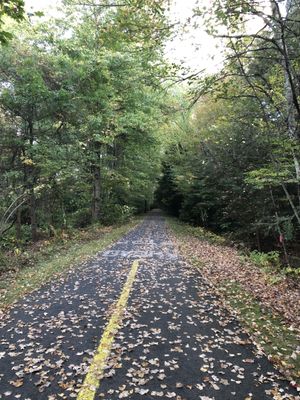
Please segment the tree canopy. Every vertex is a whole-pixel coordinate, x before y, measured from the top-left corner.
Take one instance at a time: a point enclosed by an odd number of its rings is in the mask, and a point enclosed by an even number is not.
[[[295,250],[300,228],[299,93],[299,65],[300,10],[298,2],[271,0],[267,3],[214,0],[206,9],[197,5],[191,25],[205,21],[207,32],[224,40],[226,57],[223,66],[217,73],[203,76],[200,72],[185,78],[180,90],[180,65],[175,66],[166,59],[164,47],[177,28],[168,18],[169,2],[160,0],[90,1],[65,0],[59,18],[25,18],[23,1],[7,1],[1,5],[1,42],[6,44],[0,51],[0,110],[1,126],[0,201],[2,246],[9,246],[12,240],[22,243],[53,235],[58,230],[82,227],[94,222],[111,223],[124,220],[133,213],[147,210],[155,204],[187,221],[229,235],[257,248],[278,249],[284,253]],[[256,32],[249,32],[247,25],[250,18],[258,18],[262,23]],[[8,35],[2,19],[5,15],[16,21],[10,22]]]
[[[226,1],[213,1],[210,7],[195,9],[195,18],[204,18],[209,33],[216,37],[221,37],[224,42],[226,55],[224,65],[216,74],[203,77],[194,82],[190,91],[191,101],[194,105],[191,111],[182,115],[170,129],[178,131],[180,139],[173,144],[166,153],[164,172],[157,194],[161,205],[168,204],[176,198],[180,200],[172,211],[185,220],[231,236],[259,249],[275,249],[283,252],[294,251],[299,234],[300,223],[299,170],[299,69],[300,54],[298,45],[300,36],[299,3],[295,1],[245,2]],[[248,22],[252,18],[262,21],[256,31],[249,33]]]
[[[24,19],[25,11],[25,5],[24,0],[5,0],[0,2],[0,44],[7,44],[13,36],[11,32],[7,31],[4,27],[5,22],[5,18],[9,18],[16,21],[21,21]]]

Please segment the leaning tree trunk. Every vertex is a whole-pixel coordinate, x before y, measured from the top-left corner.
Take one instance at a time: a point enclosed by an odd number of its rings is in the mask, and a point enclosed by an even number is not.
[[[27,184],[29,195],[29,212],[31,228],[31,235],[32,241],[37,241],[37,225],[36,202],[36,198],[34,189],[36,182],[36,171],[34,163],[32,159],[30,158],[28,163],[25,166],[25,177]],[[28,134],[30,146],[30,149],[32,149],[34,142],[34,132],[33,121],[30,119],[28,122]]]
[[[21,241],[21,228],[22,224],[21,215],[21,210],[20,206],[17,210],[16,215],[16,237],[17,241]]]
[[[285,37],[284,32],[282,26],[282,33],[281,35],[282,39],[283,59],[284,57],[283,63],[285,67],[285,94],[287,106],[287,114],[288,132],[291,139],[299,142],[300,137],[299,134],[299,127],[298,123],[300,116],[300,106],[298,100],[298,93],[297,93],[294,75],[295,75],[290,62],[289,49]],[[292,154],[295,171],[295,175],[297,180],[297,186],[298,202],[300,206],[300,166],[298,158],[293,149]],[[286,0],[286,18],[288,19],[294,8],[294,0]]]
[[[278,2],[275,0],[271,0],[271,6],[273,18],[276,23],[272,25],[275,39],[279,33],[276,31],[279,27],[280,36],[276,41],[281,53],[282,59],[282,65],[284,72],[284,90],[286,102],[287,124],[287,128],[288,134],[291,140],[299,144],[300,136],[299,131],[300,109],[296,79],[295,74],[291,61],[289,46],[287,40],[287,36],[289,20],[296,6],[295,0],[286,0],[285,7],[285,17],[282,16]],[[300,164],[297,156],[294,150],[292,150],[292,155],[297,183],[297,188],[298,202],[300,206]]]
[[[31,233],[32,241],[36,241],[38,237],[37,232],[37,226],[36,207],[36,197],[35,195],[33,186],[31,186],[29,192],[29,211],[31,227]]]
[[[290,49],[287,37],[289,30],[289,21],[295,7],[295,0],[286,0],[285,9],[285,17],[282,13],[277,0],[270,0],[271,2],[272,15],[274,23],[269,26],[273,29],[273,34],[280,52],[282,60],[281,62],[284,73],[284,90],[286,102],[287,120],[288,134],[291,139],[299,141],[299,128],[298,124],[300,117],[300,104],[298,98],[297,80],[295,76],[296,75],[291,61]],[[300,172],[298,160],[295,166],[296,172],[298,175]]]
[[[0,220],[0,238],[2,234],[3,234],[12,227],[15,221],[14,220],[11,224],[11,220],[17,212],[20,212],[20,208],[27,200],[28,196],[24,193],[23,193],[14,200],[5,211],[2,216]]]

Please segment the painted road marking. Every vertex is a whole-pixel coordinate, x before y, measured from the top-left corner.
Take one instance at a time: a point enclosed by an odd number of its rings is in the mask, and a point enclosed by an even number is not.
[[[96,392],[100,385],[100,381],[103,374],[107,359],[108,359],[115,335],[121,325],[121,321],[135,278],[139,264],[138,260],[134,261],[121,294],[117,302],[112,315],[105,329],[95,355],[92,361],[82,386],[77,396],[77,400],[93,400],[95,396]]]
[[[122,250],[106,250],[102,255],[103,257],[124,258],[134,258],[138,257],[140,259],[144,259],[148,258],[153,259],[153,258],[157,259],[168,260],[177,260],[178,256],[175,254],[169,252],[163,251],[154,251],[150,250],[144,251],[132,250],[128,251]]]

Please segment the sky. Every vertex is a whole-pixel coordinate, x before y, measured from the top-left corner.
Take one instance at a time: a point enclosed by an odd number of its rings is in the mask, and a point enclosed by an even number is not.
[[[195,29],[192,28],[185,32],[179,34],[171,41],[166,46],[166,55],[171,62],[180,63],[184,68],[188,68],[193,71],[205,70],[206,72],[211,73],[216,72],[219,68],[222,62],[220,51],[221,50],[216,48],[217,42],[207,35],[203,27]],[[187,19],[193,15],[193,9],[197,0],[173,0],[170,13],[171,21],[184,23]],[[33,10],[49,10],[50,14],[55,14],[55,4],[60,0],[25,0],[25,5],[28,11]],[[209,4],[210,0],[202,0],[201,5]]]
[[[172,60],[173,58],[176,62],[180,62],[195,71],[204,70],[210,73],[216,72],[222,64],[222,58],[220,50],[221,43],[207,34],[203,25],[201,26],[199,16],[197,20],[200,27],[196,29],[190,26],[185,32],[178,35],[172,42],[168,43],[166,55]],[[173,4],[171,8],[171,12],[175,21],[179,21],[184,24],[189,18],[193,16],[193,10],[196,6],[197,0],[173,0]],[[197,2],[203,6],[209,6],[210,0],[202,0]]]

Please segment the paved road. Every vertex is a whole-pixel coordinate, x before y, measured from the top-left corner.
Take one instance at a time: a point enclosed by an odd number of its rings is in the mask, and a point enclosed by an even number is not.
[[[238,400],[297,399],[297,393],[283,380],[264,356],[258,353],[239,324],[222,306],[211,288],[198,273],[177,256],[166,232],[165,222],[159,214],[152,213],[136,228],[109,249],[97,255],[93,260],[78,268],[65,277],[41,288],[17,304],[1,324],[0,373],[0,399],[48,400],[61,399],[162,399]],[[121,320],[122,310],[131,288],[128,304]],[[88,378],[93,372],[98,381],[91,384]],[[136,275],[132,271],[137,259],[139,263]],[[116,330],[116,320],[120,326]],[[103,366],[103,353],[106,359]]]

